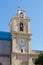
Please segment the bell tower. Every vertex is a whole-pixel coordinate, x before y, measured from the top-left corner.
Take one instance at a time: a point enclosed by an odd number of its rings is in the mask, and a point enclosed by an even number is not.
[[[10,30],[12,37],[12,46],[11,59],[11,65],[31,65],[31,57],[29,56],[31,53],[31,46],[30,42],[31,38],[30,27],[30,18],[26,16],[26,11],[22,10],[19,8],[18,7],[16,15],[14,15],[11,19],[9,24]]]

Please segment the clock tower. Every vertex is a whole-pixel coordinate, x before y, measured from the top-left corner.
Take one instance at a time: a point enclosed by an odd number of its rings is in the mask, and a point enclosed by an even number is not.
[[[31,53],[31,45],[30,41],[31,39],[30,26],[30,18],[26,16],[26,11],[22,10],[19,8],[18,7],[16,15],[14,15],[11,19],[9,24],[10,30],[12,37],[12,45],[11,58],[11,65],[32,65],[31,62],[32,64],[32,59],[30,55]]]

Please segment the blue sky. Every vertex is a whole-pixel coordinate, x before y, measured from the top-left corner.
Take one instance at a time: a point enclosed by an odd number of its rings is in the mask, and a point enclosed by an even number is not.
[[[0,31],[9,31],[8,24],[12,16],[16,13],[18,6],[22,7],[21,8],[21,9],[26,10],[26,15],[30,17],[31,21],[30,19],[30,26],[32,35],[31,39],[31,43],[32,49],[37,50],[43,50],[43,0],[0,0]]]

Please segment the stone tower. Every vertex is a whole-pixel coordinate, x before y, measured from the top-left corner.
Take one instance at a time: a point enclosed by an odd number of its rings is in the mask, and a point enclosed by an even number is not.
[[[31,46],[30,42],[31,38],[29,37],[31,37],[30,28],[30,18],[26,16],[26,11],[22,10],[18,7],[16,15],[14,15],[11,19],[9,24],[10,30],[12,37],[12,46],[11,59],[11,65],[32,65],[31,62],[32,64],[31,51]]]

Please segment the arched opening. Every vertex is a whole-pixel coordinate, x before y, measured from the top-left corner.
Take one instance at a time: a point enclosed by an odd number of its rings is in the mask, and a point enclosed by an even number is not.
[[[23,52],[23,49],[21,49],[21,52]]]
[[[23,24],[24,23],[20,22],[20,31],[23,31]]]
[[[20,13],[21,18],[23,18],[23,12]]]

